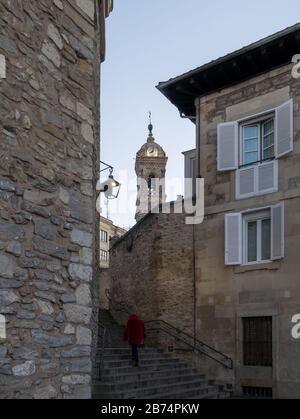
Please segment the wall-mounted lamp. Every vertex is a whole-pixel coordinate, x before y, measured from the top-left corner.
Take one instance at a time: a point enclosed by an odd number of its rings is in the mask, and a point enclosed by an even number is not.
[[[107,180],[106,181],[101,183],[99,179],[96,187],[97,191],[104,193],[106,198],[110,200],[118,198],[118,196],[120,191],[121,185],[118,181],[114,179],[113,174],[113,170],[115,169],[111,166],[101,161],[100,163],[106,167],[100,171],[100,173],[105,172],[103,171],[109,170],[110,174]]]

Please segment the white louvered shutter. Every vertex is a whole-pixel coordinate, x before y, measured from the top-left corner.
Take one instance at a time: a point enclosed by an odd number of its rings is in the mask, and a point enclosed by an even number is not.
[[[239,213],[231,213],[225,215],[225,265],[242,265],[242,215]]]
[[[258,173],[258,193],[261,194],[274,192],[278,191],[278,162],[277,160],[273,160],[273,161],[265,163],[262,164],[257,167]]]
[[[218,155],[217,159],[218,165],[218,171],[225,171],[236,170],[238,167],[238,122],[232,122],[228,123],[218,124]]]
[[[250,166],[252,167],[248,167],[238,170],[236,173],[236,198],[238,199],[242,199],[250,197],[255,195],[257,189],[256,185],[257,181],[256,177],[257,171],[257,166]]]
[[[276,119],[275,142],[275,152],[277,158],[281,157],[287,154],[293,150],[293,100],[290,100],[282,105],[276,109]]]
[[[284,223],[285,219],[284,214],[284,203],[281,203],[271,207],[271,256],[272,260],[276,260],[281,259],[284,257],[285,228]]]

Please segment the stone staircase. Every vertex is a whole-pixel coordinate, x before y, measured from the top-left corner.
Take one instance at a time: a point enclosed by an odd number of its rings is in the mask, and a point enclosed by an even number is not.
[[[108,348],[128,348],[128,346],[123,340],[123,335],[124,331],[123,327],[118,325],[113,318],[109,312],[109,311],[104,310],[100,310],[99,313],[99,323],[103,325],[107,330],[108,334],[107,333],[106,346]],[[100,342],[102,338],[100,334],[99,338]]]
[[[228,393],[222,391],[216,386],[209,385],[208,381],[205,376],[200,373],[194,368],[190,367],[186,362],[173,356],[169,353],[162,349],[146,348],[140,350],[140,367],[134,367],[131,358],[131,349],[122,342],[122,328],[115,323],[109,313],[100,311],[100,322],[109,329],[109,338],[105,350],[101,382],[99,379],[95,381],[93,399],[220,399],[229,398]],[[98,356],[98,362],[100,362],[100,353]]]

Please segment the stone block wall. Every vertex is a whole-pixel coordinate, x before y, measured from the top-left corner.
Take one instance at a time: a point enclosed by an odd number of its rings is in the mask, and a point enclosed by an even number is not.
[[[162,319],[187,332],[193,334],[194,330],[194,269],[193,246],[193,226],[185,225],[185,216],[176,214],[150,214],[145,217],[126,235],[114,245],[111,251],[110,270],[110,310],[120,324],[124,324],[127,318],[127,314],[120,311],[120,303],[124,303],[130,312],[134,312],[146,321]]]
[[[97,342],[97,303],[99,299],[97,280],[99,261],[99,237],[94,233],[98,218],[95,203],[96,198],[95,187],[99,170],[99,95],[100,31],[103,35],[102,1],[82,0],[0,0],[0,53],[6,57],[7,78],[0,81],[0,314],[5,315],[7,337],[0,340],[0,398],[91,398],[93,359]]]

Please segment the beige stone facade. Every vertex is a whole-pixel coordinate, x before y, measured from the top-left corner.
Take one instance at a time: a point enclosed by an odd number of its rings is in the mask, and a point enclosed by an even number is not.
[[[197,317],[197,336],[218,349],[230,355],[235,360],[234,379],[238,391],[243,387],[272,387],[274,397],[300,397],[300,363],[298,355],[299,343],[291,337],[292,317],[300,310],[299,261],[300,232],[299,228],[300,214],[300,145],[299,80],[293,79],[291,73],[292,65],[287,65],[246,82],[199,99],[197,103],[197,113],[199,128],[198,146],[200,154],[199,173],[205,178],[206,188],[205,210],[206,216],[204,223],[195,228],[196,232]],[[294,151],[279,160],[279,185],[278,192],[238,201],[235,198],[235,172],[222,174],[217,172],[216,160],[217,156],[217,125],[271,109],[285,102],[292,97],[294,101]],[[285,258],[266,264],[247,266],[224,266],[224,221],[226,213],[266,207],[283,201],[285,208]],[[273,367],[249,367],[243,365],[243,339],[242,318],[269,316],[273,318]],[[218,377],[222,376],[221,370],[215,372]]]
[[[108,269],[110,265],[110,248],[113,242],[119,238],[126,234],[126,230],[115,225],[112,220],[101,216],[100,219],[100,281],[99,285],[100,305],[101,309],[109,309],[109,302],[108,298],[109,294],[109,274]]]

